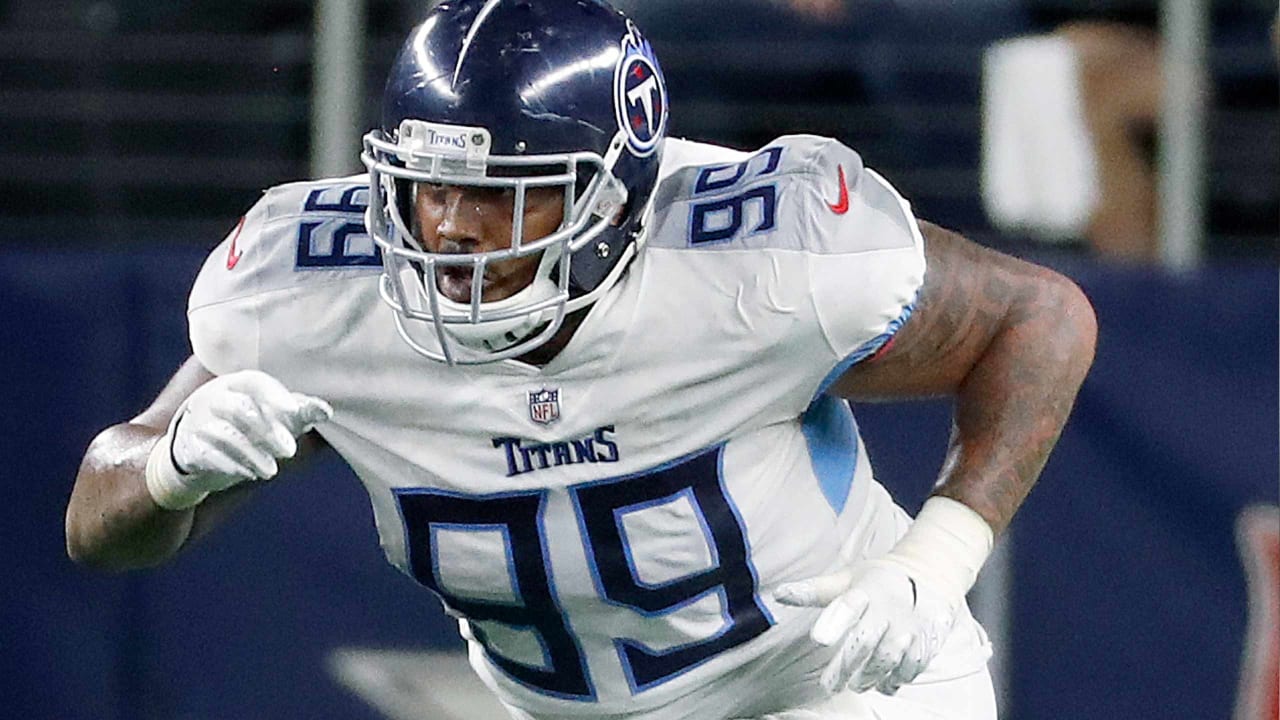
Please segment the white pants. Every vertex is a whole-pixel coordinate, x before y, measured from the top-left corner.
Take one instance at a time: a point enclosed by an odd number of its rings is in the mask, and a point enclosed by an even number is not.
[[[887,696],[873,690],[860,694],[847,690],[819,703],[809,706],[766,715],[753,720],[995,720],[997,716],[995,696],[991,678],[987,670],[946,681],[913,684],[902,687],[894,696]]]

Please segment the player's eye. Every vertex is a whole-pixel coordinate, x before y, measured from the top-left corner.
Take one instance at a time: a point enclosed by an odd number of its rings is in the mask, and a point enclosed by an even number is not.
[[[506,187],[485,187],[476,189],[478,196],[487,201],[493,202],[506,201],[513,201],[515,192],[514,188]]]
[[[420,200],[428,200],[432,202],[442,202],[445,198],[445,186],[439,183],[429,183],[421,182],[416,184],[416,194]]]

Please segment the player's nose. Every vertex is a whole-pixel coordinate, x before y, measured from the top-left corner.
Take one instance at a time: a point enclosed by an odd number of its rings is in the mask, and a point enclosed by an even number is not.
[[[451,188],[446,192],[444,206],[436,231],[440,239],[451,248],[451,252],[475,252],[481,244],[483,233],[486,211],[482,204],[476,197],[457,188]]]

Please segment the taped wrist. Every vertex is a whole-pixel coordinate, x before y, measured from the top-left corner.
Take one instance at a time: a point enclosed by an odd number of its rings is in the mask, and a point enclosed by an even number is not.
[[[935,584],[956,599],[963,598],[975,582],[978,573],[992,549],[994,538],[990,525],[978,513],[962,503],[946,497],[934,496],[926,501],[911,527],[897,543],[886,558],[905,566],[909,573],[921,580]]]
[[[158,506],[170,510],[182,510],[191,508],[203,501],[210,494],[206,491],[192,487],[189,483],[193,476],[182,474],[175,465],[172,455],[173,434],[183,413],[179,411],[175,416],[167,431],[153,447],[148,457],[145,472],[146,487],[153,500]]]

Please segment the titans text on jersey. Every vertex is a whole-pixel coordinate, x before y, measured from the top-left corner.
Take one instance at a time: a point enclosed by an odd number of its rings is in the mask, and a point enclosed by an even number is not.
[[[579,463],[613,463],[619,460],[618,445],[609,438],[614,431],[614,425],[607,425],[595,429],[590,435],[582,438],[573,438],[566,441],[531,442],[514,437],[496,437],[492,439],[494,447],[504,451],[508,477],[550,468]]]

